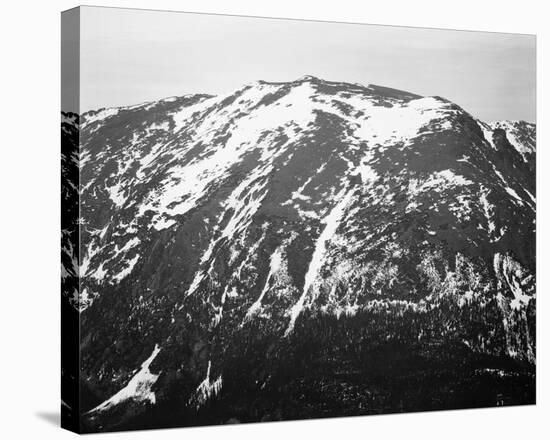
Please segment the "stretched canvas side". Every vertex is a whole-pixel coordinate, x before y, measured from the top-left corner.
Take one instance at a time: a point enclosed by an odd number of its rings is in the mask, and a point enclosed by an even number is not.
[[[61,427],[76,432],[80,432],[79,417],[79,296],[79,274],[80,248],[78,219],[79,215],[79,74],[80,48],[80,8],[74,8],[61,14],[61,140]]]

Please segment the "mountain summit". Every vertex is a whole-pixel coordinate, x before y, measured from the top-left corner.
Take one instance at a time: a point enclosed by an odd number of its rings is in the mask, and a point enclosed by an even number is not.
[[[529,403],[534,393],[535,331],[535,125],[523,121],[481,122],[453,102],[380,86],[327,81],[308,76],[286,83],[258,81],[221,96],[187,95],[129,107],[103,109],[76,116],[67,115],[63,123],[66,144],[75,129],[80,135],[77,157],[65,155],[66,177],[78,166],[79,183],[68,197],[80,197],[79,225],[64,231],[65,244],[79,231],[80,260],[73,246],[64,245],[64,296],[81,316],[81,405],[89,431],[143,426],[160,417],[166,426],[285,419],[495,405],[500,403]]]

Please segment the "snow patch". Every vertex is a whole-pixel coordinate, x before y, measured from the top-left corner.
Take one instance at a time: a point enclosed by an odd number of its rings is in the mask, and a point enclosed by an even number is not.
[[[221,374],[215,381],[211,381],[210,377],[211,369],[211,362],[209,360],[207,370],[206,377],[198,386],[195,392],[188,401],[189,405],[193,405],[197,410],[209,399],[214,396],[217,396],[221,390],[223,383]]]
[[[129,400],[139,403],[146,402],[153,404],[157,403],[155,394],[151,389],[156,382],[160,374],[152,374],[149,368],[155,358],[162,349],[156,344],[155,347],[149,358],[142,363],[139,371],[135,374],[124,388],[110,398],[86,413],[87,414],[101,413]]]
[[[126,262],[127,263],[126,267],[117,274],[111,278],[113,281],[118,283],[119,282],[130,274],[133,270],[136,264],[140,257],[140,255],[136,254],[133,258]]]
[[[346,208],[354,192],[343,188],[334,199],[339,200],[326,217],[321,221],[326,225],[317,240],[315,246],[308,269],[305,276],[303,290],[301,296],[296,304],[290,309],[290,321],[284,336],[288,336],[293,331],[296,320],[304,307],[307,296],[311,288],[314,288],[314,284],[317,277],[322,266],[327,249],[327,245],[333,238],[343,217]]]

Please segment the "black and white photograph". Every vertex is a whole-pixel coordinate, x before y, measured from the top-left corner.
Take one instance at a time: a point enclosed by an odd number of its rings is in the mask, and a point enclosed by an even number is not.
[[[536,360],[536,39],[534,35],[480,32],[93,7],[82,7],[63,12],[62,67],[67,82],[62,91],[61,133],[62,137],[62,424],[80,433],[305,419],[536,404]]]
[[[5,2],[0,17],[2,64],[1,244],[0,397],[0,439],[65,440],[80,435],[121,440],[355,440],[538,440],[550,433],[549,316],[550,212],[548,127],[550,31],[544,2],[496,0],[395,0],[387,2],[296,0],[96,0],[86,6],[70,0]]]

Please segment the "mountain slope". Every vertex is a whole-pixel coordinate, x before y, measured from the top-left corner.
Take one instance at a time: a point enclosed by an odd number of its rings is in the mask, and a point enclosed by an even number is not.
[[[91,430],[126,428],[135,414],[155,414],[155,407],[180,416],[166,416],[165,425],[223,422],[240,412],[239,421],[368,413],[497,404],[496,396],[516,389],[509,382],[524,384],[510,395],[511,403],[529,402],[534,379],[535,345],[535,125],[522,122],[483,123],[446,99],[420,96],[390,88],[324,81],[311,76],[288,83],[253,82],[225,96],[189,95],[125,108],[107,109],[82,115],[80,126],[80,211],[81,343],[86,415]],[[433,371],[465,374],[454,386],[446,378],[435,397],[421,397],[400,383],[407,376],[411,385]],[[344,385],[344,391],[311,396],[323,387],[334,390]],[[250,399],[259,402],[260,410],[242,409]],[[443,399],[449,387],[463,398]],[[285,407],[275,403],[292,388]],[[380,370],[385,365],[396,370],[391,375]]]

